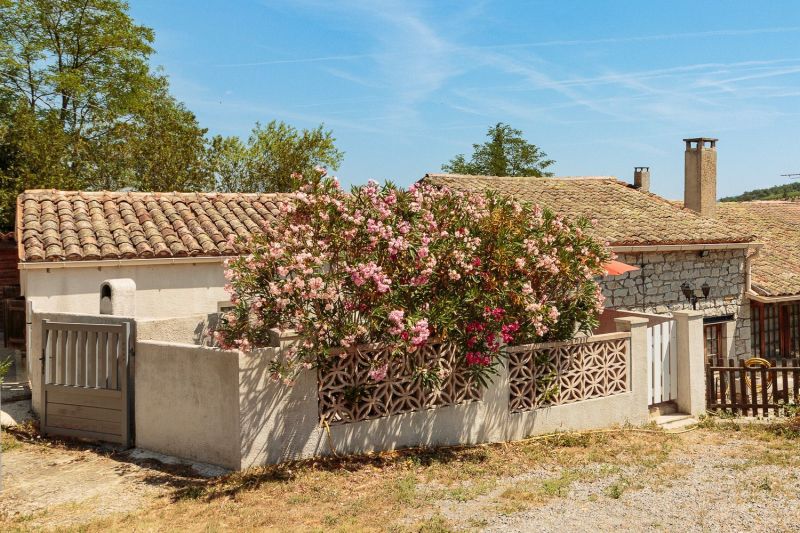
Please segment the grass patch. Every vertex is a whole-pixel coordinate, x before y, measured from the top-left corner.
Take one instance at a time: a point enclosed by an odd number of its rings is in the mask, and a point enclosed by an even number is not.
[[[401,478],[395,482],[395,493],[397,501],[402,504],[414,504],[416,497],[416,488],[417,486],[416,477],[412,475],[408,475]]]
[[[619,476],[630,467],[652,466],[655,473],[681,445],[680,437],[661,432],[621,432],[565,433],[513,443],[434,449],[416,449],[340,458],[330,457],[252,469],[209,480],[192,478],[176,473],[163,473],[172,489],[166,498],[152,500],[148,506],[128,515],[94,519],[88,515],[79,528],[86,531],[169,530],[258,530],[283,529],[289,523],[294,530],[343,531],[449,531],[456,527],[440,515],[443,499],[453,505],[477,499],[524,472],[545,470],[555,472],[550,478],[524,481],[503,489],[489,504],[502,512],[513,512],[568,496],[574,483]],[[615,479],[620,495],[632,487]],[[465,514],[458,524],[469,528],[470,512]]]
[[[605,491],[606,496],[612,499],[620,499],[625,491],[630,485],[627,479],[621,478],[607,487]]]
[[[22,445],[20,441],[16,439],[13,435],[4,430],[0,431],[0,451],[5,452],[20,448]]]

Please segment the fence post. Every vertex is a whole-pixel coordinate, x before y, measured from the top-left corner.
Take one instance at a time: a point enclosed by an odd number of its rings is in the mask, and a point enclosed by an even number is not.
[[[676,403],[679,411],[695,416],[703,415],[706,410],[706,393],[703,330],[703,313],[699,311],[686,310],[682,311],[674,311],[673,315],[677,323],[677,338],[678,348],[677,352],[678,384],[678,395]]]
[[[647,338],[646,331],[649,320],[643,317],[633,317],[627,316],[614,319],[617,331],[631,333],[630,343],[628,355],[629,379],[630,389],[633,395],[638,417],[644,422],[648,419],[648,380],[647,357]]]

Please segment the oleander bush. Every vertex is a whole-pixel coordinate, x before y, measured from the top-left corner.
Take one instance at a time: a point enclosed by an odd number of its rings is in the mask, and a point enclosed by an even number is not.
[[[323,365],[332,357],[346,356],[359,344],[383,344],[393,356],[420,349],[435,338],[454,343],[462,350],[464,367],[481,383],[493,372],[504,345],[563,340],[595,328],[603,300],[597,280],[610,256],[605,246],[587,235],[588,220],[569,221],[543,208],[492,194],[466,193],[419,183],[404,191],[389,183],[381,186],[374,182],[344,192],[335,179],[322,174],[282,202],[280,220],[246,243],[251,254],[228,260],[225,272],[234,309],[225,315],[214,335],[219,346],[247,351],[270,343],[270,329],[296,330],[303,339],[273,364],[274,378],[290,383],[298,370]],[[414,370],[419,378],[434,383],[443,377],[443,368],[434,363]],[[386,377],[386,361],[376,363],[369,376],[378,382]],[[344,355],[331,355],[332,348],[346,348]]]

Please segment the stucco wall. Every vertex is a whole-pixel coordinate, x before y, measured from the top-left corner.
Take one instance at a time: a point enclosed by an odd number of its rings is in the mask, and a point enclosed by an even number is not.
[[[103,280],[115,278],[132,278],[136,284],[136,317],[178,317],[217,311],[218,302],[230,299],[223,289],[225,282],[222,261],[214,262],[164,264],[160,265],[113,266],[113,262],[109,261],[109,266],[94,267],[21,270],[22,292],[38,312],[99,313],[99,295],[100,285]]]
[[[236,469],[240,466],[238,357],[236,353],[209,349],[187,344],[147,341],[139,341],[136,346],[135,397],[135,440],[138,447]]]
[[[157,340],[178,343],[200,345],[210,345],[208,334],[216,322],[218,316],[217,312],[208,314],[198,314],[181,317],[137,319],[138,341],[149,340]]]
[[[241,468],[333,453],[357,453],[406,447],[496,442],[559,430],[580,430],[627,423],[638,424],[648,420],[645,318],[620,319],[630,330],[630,390],[623,394],[518,414],[510,414],[508,372],[503,364],[485,392],[481,401],[408,413],[354,423],[330,426],[330,436],[319,422],[316,373],[312,370],[304,372],[292,387],[270,381],[270,362],[280,354],[278,348],[268,348],[247,355],[196,346],[150,341],[137,343],[136,396],[137,446],[161,452],[235,468]],[[234,452],[232,443],[234,436],[238,447]]]
[[[745,250],[716,250],[701,258],[699,251],[670,252],[664,253],[649,252],[619,254],[619,260],[628,264],[638,266],[640,270],[605,279],[602,284],[606,307],[662,314],[667,314],[677,310],[691,310],[691,305],[681,293],[681,284],[686,281],[693,285],[699,294],[701,285],[705,282],[710,286],[710,298],[697,300],[697,310],[708,316],[734,315],[736,325],[733,349],[735,356],[742,357],[750,353],[750,310],[744,297],[746,277]]]

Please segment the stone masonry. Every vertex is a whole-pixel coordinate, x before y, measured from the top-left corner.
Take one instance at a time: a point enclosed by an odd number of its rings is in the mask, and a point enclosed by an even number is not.
[[[745,287],[745,250],[710,251],[705,257],[701,257],[699,251],[623,253],[617,259],[628,264],[638,266],[639,270],[606,279],[602,284],[607,308],[662,314],[669,314],[673,311],[691,309],[691,303],[682,295],[681,284],[688,281],[700,294],[700,287],[705,281],[710,287],[709,299],[698,299],[697,307],[706,317],[732,315],[736,321],[734,352],[738,358],[750,354],[750,310],[744,299]]]

